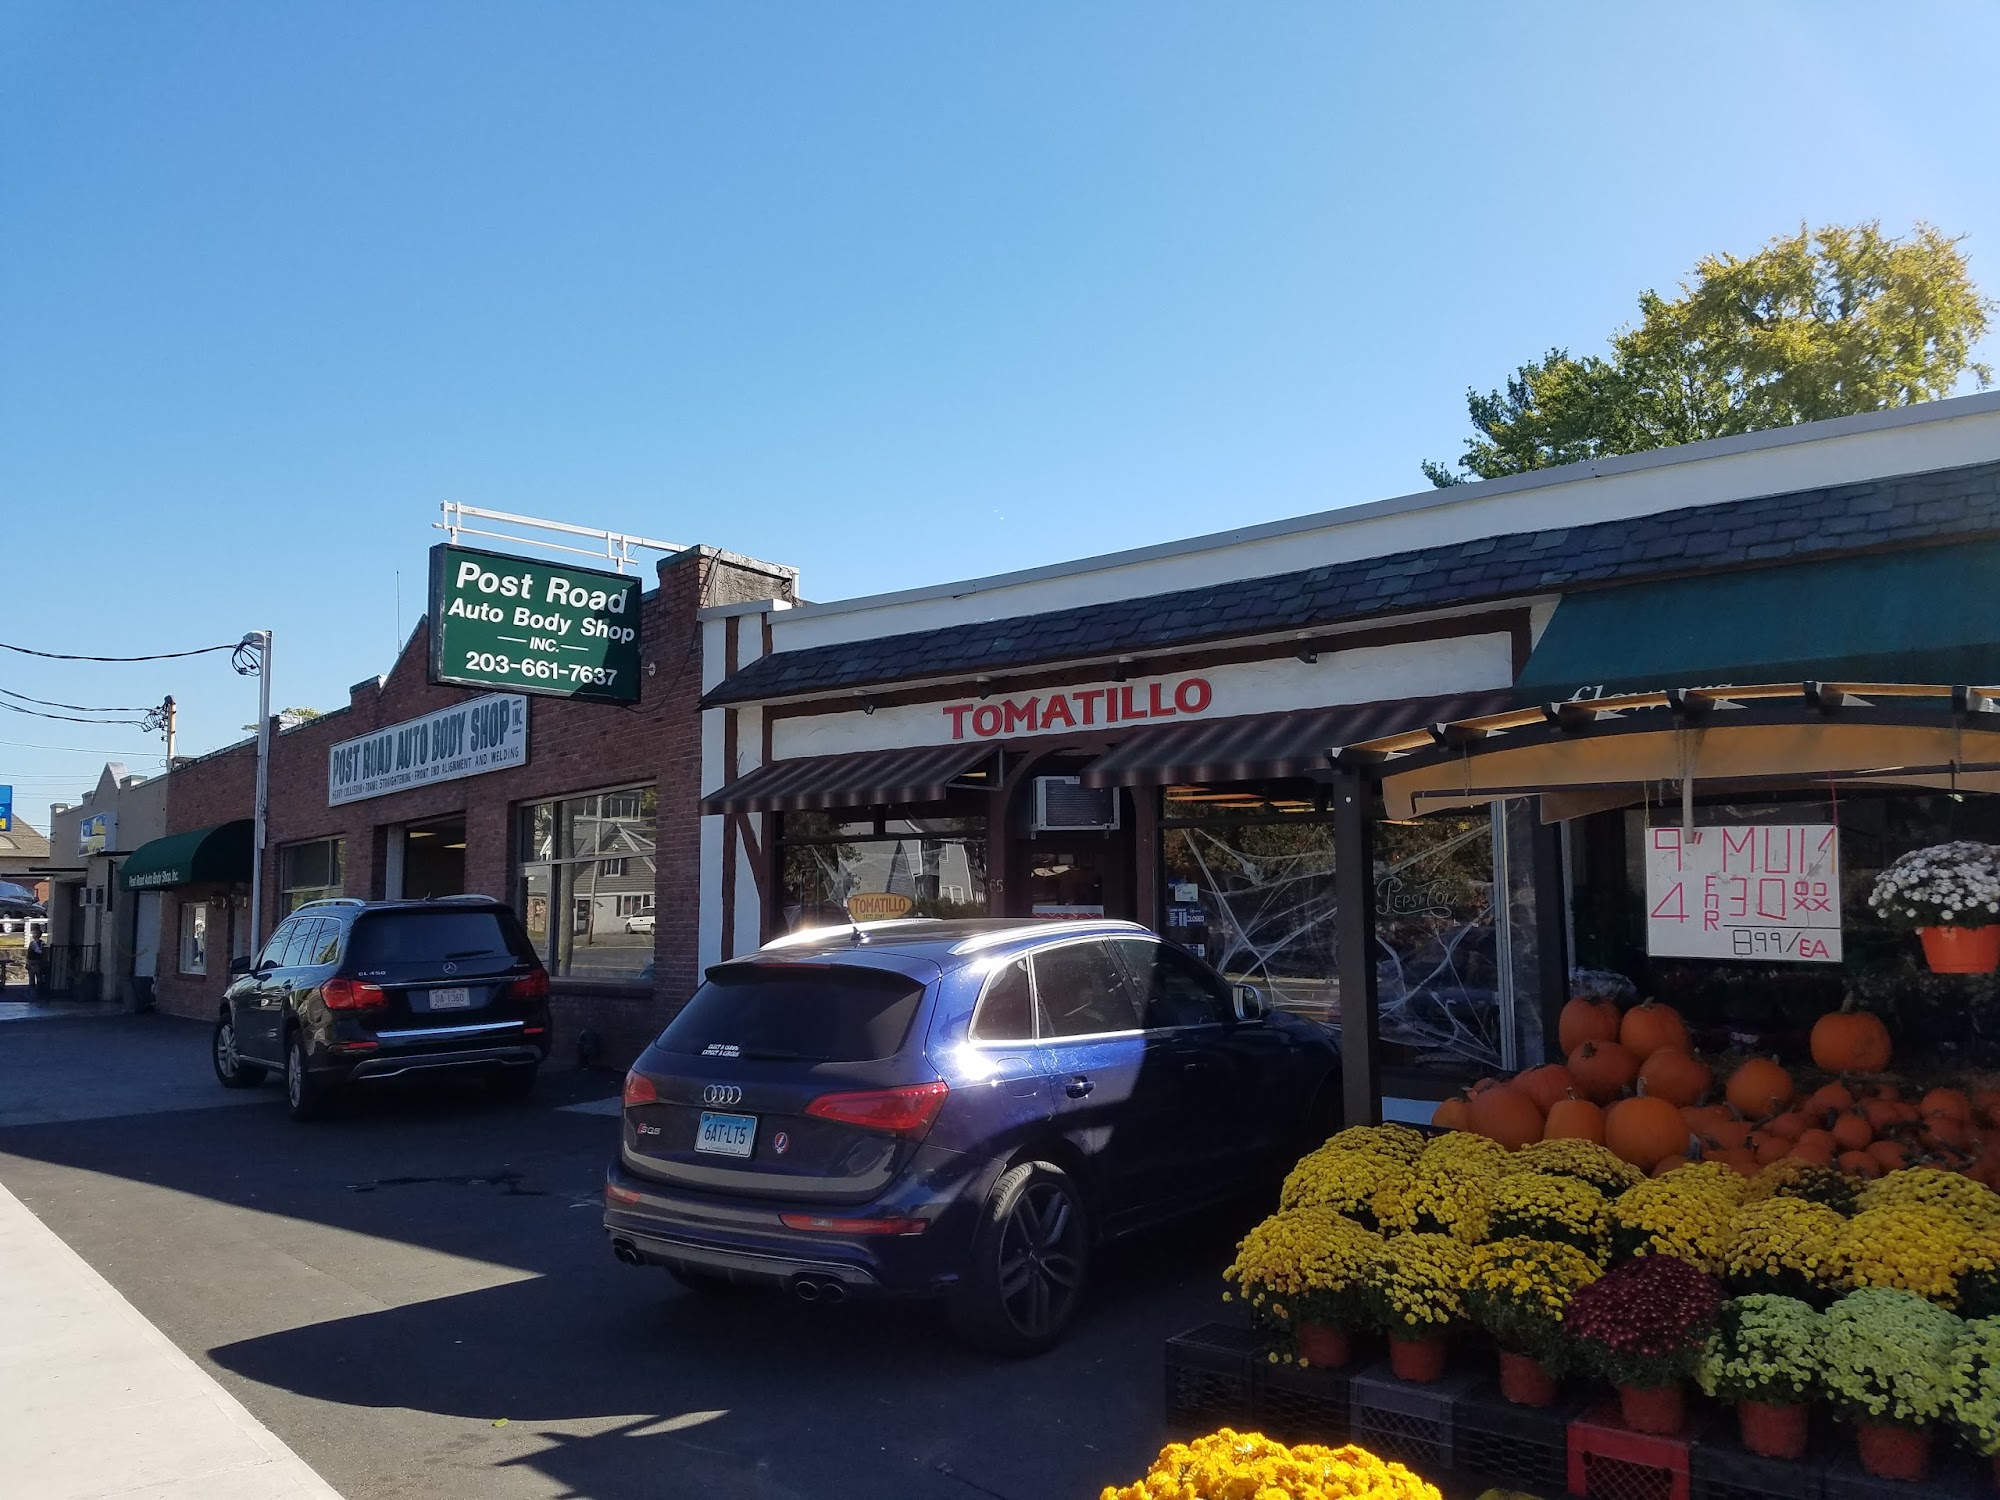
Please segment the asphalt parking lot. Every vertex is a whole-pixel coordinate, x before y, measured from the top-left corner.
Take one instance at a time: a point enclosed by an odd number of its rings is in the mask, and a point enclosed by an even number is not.
[[[503,1106],[474,1087],[379,1096],[310,1127],[288,1121],[275,1088],[227,1094],[208,1076],[205,1027],[159,1017],[11,1021],[0,1029],[0,1181],[350,1500],[423,1497],[916,1497],[1060,1500],[1134,1478],[1161,1442],[1161,1346],[1165,1336],[1216,1311],[1217,1272],[1249,1216],[1202,1222],[1099,1260],[1095,1299],[1069,1342],[1033,1362],[999,1362],[958,1349],[927,1308],[884,1305],[805,1306],[752,1293],[705,1298],[613,1261],[598,1224],[600,1175],[616,1128],[609,1117],[563,1109],[616,1091],[610,1074],[549,1074],[530,1106]]]

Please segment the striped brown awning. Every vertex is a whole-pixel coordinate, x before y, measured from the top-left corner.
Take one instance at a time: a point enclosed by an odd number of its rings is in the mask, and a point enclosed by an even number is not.
[[[996,754],[990,743],[959,743],[777,761],[749,773],[701,800],[702,813],[820,810],[929,802],[945,799],[953,783]],[[997,776],[988,776],[986,784],[997,785]]]
[[[1469,717],[1500,712],[1513,704],[1510,691],[1499,690],[1424,699],[1403,699],[1263,715],[1242,716],[1140,731],[1096,759],[1081,773],[1084,785],[1142,785],[1296,777],[1331,770],[1328,753],[1333,748]]]

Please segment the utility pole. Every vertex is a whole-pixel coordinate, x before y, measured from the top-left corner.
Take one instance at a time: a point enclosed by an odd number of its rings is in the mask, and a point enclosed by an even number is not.
[[[271,692],[272,632],[264,630],[247,634],[238,649],[240,658],[246,651],[255,651],[247,666],[239,660],[236,670],[243,675],[256,674],[260,681],[255,788],[251,887],[249,908],[250,940],[249,947],[253,956],[261,943],[263,872],[268,806],[268,777],[271,740]]]
[[[166,765],[169,772],[173,769],[175,754],[177,707],[175,698],[170,694],[164,700],[162,707],[166,748]]]

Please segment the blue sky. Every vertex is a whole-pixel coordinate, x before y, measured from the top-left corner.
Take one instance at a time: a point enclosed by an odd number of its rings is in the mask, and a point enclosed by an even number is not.
[[[1732,5],[932,4],[91,3],[14,0],[0,14],[0,641],[110,655],[210,644],[267,624],[278,633],[277,699],[331,709],[390,658],[417,613],[438,501],[452,498],[799,563],[809,597],[836,598],[1096,552],[1422,489],[1418,461],[1459,452],[1467,385],[1490,386],[1550,345],[1596,348],[1648,286],[1669,287],[1705,251],[1750,249],[1801,222],[1929,219],[1968,240],[1976,275],[2000,294],[1989,62],[2000,48],[2000,11],[1988,5]],[[215,748],[254,716],[254,687],[216,657],[141,667],[69,667],[0,656],[0,687],[79,704],[181,701],[184,751]],[[93,780],[104,749],[158,766],[157,738],[0,713],[0,773],[31,820]]]

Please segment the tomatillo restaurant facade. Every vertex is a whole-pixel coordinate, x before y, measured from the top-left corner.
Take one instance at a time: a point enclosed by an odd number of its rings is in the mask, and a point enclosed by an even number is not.
[[[1835,753],[1794,732],[1833,702],[1850,708],[1838,739],[1877,711],[1866,684],[1896,684],[1948,728],[1954,685],[2000,681],[2000,397],[1978,396],[1518,476],[1016,574],[833,604],[742,603],[704,611],[700,954],[705,965],[803,925],[893,915],[1112,916],[1142,921],[1284,1006],[1342,1030],[1351,1115],[1416,1115],[1465,1078],[1530,1065],[1551,1051],[1573,964],[1617,968],[1649,987],[1682,972],[1644,952],[1642,830],[1666,821],[1834,823],[1877,863],[1943,827],[1982,825],[1988,814],[1956,812],[1952,761],[1926,744],[1923,773],[1854,784],[1885,746],[1863,734]],[[1674,714],[1739,711],[1720,691],[1727,684],[1763,685],[1759,716],[1788,718],[1758,775],[1718,777],[1653,756],[1618,773],[1567,779],[1547,765],[1514,778],[1474,773],[1475,751],[1532,721],[1575,740],[1616,734],[1630,693],[1708,691],[1658,700],[1669,746],[1690,731]],[[1730,1004],[1720,959],[1700,982]],[[1426,783],[1403,796],[1404,767]]]

